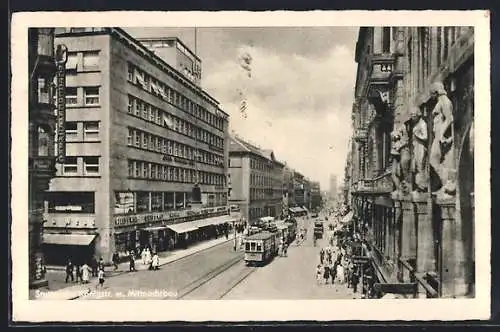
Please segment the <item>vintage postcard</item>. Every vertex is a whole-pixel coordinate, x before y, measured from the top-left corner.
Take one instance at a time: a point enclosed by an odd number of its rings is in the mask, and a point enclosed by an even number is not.
[[[11,240],[13,320],[18,321],[217,321],[454,320],[490,318],[490,210],[489,155],[490,105],[489,12],[483,11],[448,11],[178,12],[154,12],[18,13],[13,15],[11,42],[12,96],[11,115],[12,224]]]

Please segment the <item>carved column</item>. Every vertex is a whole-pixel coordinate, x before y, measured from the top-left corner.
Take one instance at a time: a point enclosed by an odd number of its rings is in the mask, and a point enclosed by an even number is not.
[[[414,207],[412,201],[407,199],[401,201],[402,213],[401,238],[401,259],[410,262],[414,261],[416,257],[416,235],[415,218]],[[404,269],[403,278],[405,281],[409,281],[410,277],[408,269]]]
[[[441,297],[446,298],[465,297],[468,292],[468,288],[465,274],[467,261],[463,245],[461,226],[456,217],[456,202],[454,198],[447,200],[438,200],[436,203],[439,209],[442,225],[442,238],[441,236],[442,254],[441,281]]]

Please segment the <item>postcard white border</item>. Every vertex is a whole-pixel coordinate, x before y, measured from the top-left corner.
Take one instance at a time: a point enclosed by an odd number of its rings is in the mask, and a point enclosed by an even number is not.
[[[12,126],[12,155],[11,160],[12,180],[12,285],[13,317],[14,321],[71,321],[226,321],[361,320],[445,320],[488,319],[490,314],[490,136],[490,37],[489,14],[487,10],[470,11],[381,11],[233,12],[38,12],[13,14],[11,30],[12,80],[11,102]],[[27,181],[28,167],[27,156],[28,98],[27,27],[108,26],[186,27],[233,26],[352,26],[354,22],[358,26],[434,26],[475,26],[475,150],[476,294],[476,299],[393,300],[249,301],[157,301],[115,301],[110,305],[109,301],[28,301],[28,210]]]

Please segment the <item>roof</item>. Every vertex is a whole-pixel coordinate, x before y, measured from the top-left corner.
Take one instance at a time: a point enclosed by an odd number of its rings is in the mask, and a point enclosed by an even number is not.
[[[274,153],[271,149],[261,149],[250,143],[236,136],[230,136],[230,141],[229,152],[238,152],[251,153],[255,155],[259,156],[273,162],[284,166],[284,164],[276,159]]]
[[[264,240],[269,238],[275,236],[275,233],[268,232],[264,231],[264,232],[257,233],[246,237],[246,240]]]

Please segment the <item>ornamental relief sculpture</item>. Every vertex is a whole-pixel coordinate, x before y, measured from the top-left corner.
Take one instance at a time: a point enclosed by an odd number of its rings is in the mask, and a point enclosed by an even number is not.
[[[394,187],[394,190],[392,194],[393,198],[396,198],[410,193],[410,174],[411,160],[409,146],[408,135],[405,125],[401,125],[396,127],[391,134],[391,155],[393,160],[392,163],[392,179]]]
[[[431,96],[437,103],[432,111],[433,129],[433,139],[430,150],[430,165],[435,175],[433,182],[435,190],[433,192],[438,198],[443,199],[454,197],[456,192],[456,172],[454,142],[454,129],[453,106],[445,91],[444,86],[441,82],[436,82],[431,85]]]
[[[427,156],[428,133],[427,124],[424,118],[423,118],[421,109],[415,106],[410,110],[410,122],[412,130],[412,153],[413,157],[411,163],[411,167],[413,190],[414,193],[419,193],[426,192],[428,188],[428,178],[426,169],[427,163]]]

